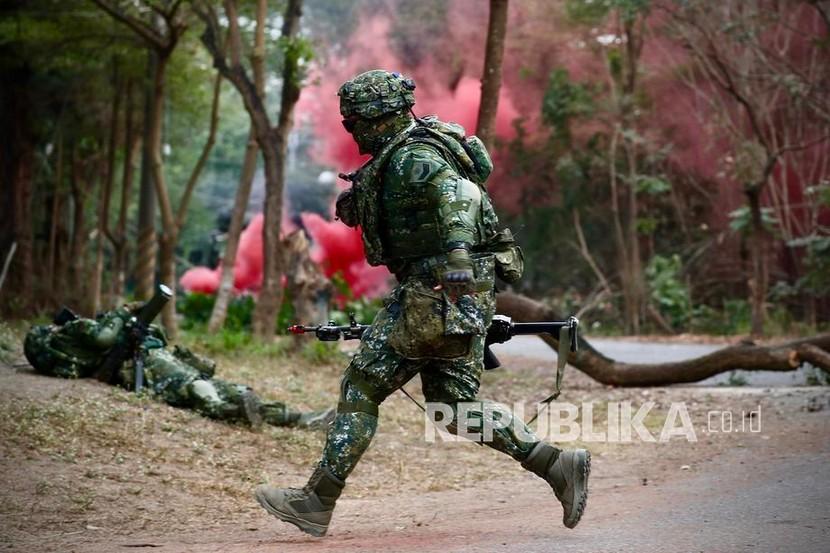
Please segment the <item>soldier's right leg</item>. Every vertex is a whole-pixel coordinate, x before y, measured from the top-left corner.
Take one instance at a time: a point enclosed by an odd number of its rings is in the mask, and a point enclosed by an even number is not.
[[[302,489],[259,486],[255,494],[258,501],[268,512],[314,536],[322,536],[326,533],[336,501],[345,485],[345,480],[357,464],[371,442],[377,426],[378,406],[386,397],[403,385],[415,375],[424,363],[404,359],[385,344],[390,326],[386,315],[381,315],[364,338],[358,351],[344,374],[337,413],[328,433],[323,455],[306,486]]]

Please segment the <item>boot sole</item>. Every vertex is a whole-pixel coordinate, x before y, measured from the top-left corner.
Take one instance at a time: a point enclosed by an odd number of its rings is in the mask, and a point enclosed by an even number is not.
[[[572,504],[575,506],[570,519],[563,520],[564,525],[569,528],[575,528],[584,513],[587,504],[588,488],[588,480],[590,473],[590,466],[591,456],[589,451],[581,450],[576,453],[576,459],[572,466],[571,474],[574,484],[574,499]]]
[[[284,512],[274,508],[260,492],[259,490],[255,490],[255,497],[259,504],[270,514],[285,522],[295,525],[300,530],[315,537],[322,537],[326,534],[328,526],[325,526],[309,522],[290,513]]]

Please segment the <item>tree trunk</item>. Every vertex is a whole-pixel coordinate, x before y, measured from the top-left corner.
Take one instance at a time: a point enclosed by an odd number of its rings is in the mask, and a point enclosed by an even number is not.
[[[258,149],[253,129],[250,130],[249,136],[228,232],[225,250],[220,263],[220,283],[216,296],[208,327],[209,332],[214,333],[219,331],[224,324],[226,318],[228,305],[233,291],[234,279],[234,267],[240,238],[243,227],[245,214],[250,195],[256,164]]]
[[[766,314],[766,299],[768,284],[768,276],[765,245],[765,230],[763,224],[760,202],[761,186],[749,186],[745,191],[749,202],[751,221],[749,232],[749,247],[751,270],[751,274],[748,281],[749,295],[751,310],[751,337],[763,337]]]
[[[272,339],[275,330],[276,318],[282,297],[282,291],[280,286],[281,262],[279,234],[281,223],[285,162],[288,138],[293,122],[293,111],[300,94],[298,57],[292,51],[293,44],[297,37],[302,9],[302,0],[289,0],[283,20],[282,38],[287,41],[286,52],[283,67],[283,78],[279,120],[276,128],[268,133],[268,145],[260,143],[265,164],[266,188],[263,234],[264,260],[263,265],[263,283],[253,316],[253,331],[259,338]]]
[[[147,79],[145,85],[145,94],[140,187],[135,273],[136,285],[136,296],[140,299],[149,299],[153,294],[157,245],[155,225],[155,215],[156,203],[152,172],[152,149],[151,138],[153,114],[156,109],[152,81],[152,77],[155,73],[156,55],[152,49],[148,49],[148,56]]]
[[[279,234],[281,219],[283,173],[285,160],[285,144],[276,132],[268,132],[272,137],[262,148],[265,172],[266,188],[263,229],[263,280],[258,299],[254,310],[252,323],[254,334],[263,339],[269,340],[275,335],[276,317],[282,297],[282,291],[280,285],[280,269]]]
[[[62,132],[59,130],[57,134],[57,139],[55,169],[55,176],[51,207],[49,240],[47,260],[48,274],[47,278],[53,290],[61,289],[58,283],[56,274],[58,249],[58,238],[59,223],[62,213],[63,181],[63,139]]]
[[[331,296],[331,283],[323,274],[317,264],[310,257],[310,244],[304,230],[295,230],[282,240],[283,263],[286,270],[286,288],[292,302],[295,319],[305,324],[313,324],[327,320],[327,303],[325,299]],[[295,335],[293,344],[296,350],[304,341],[301,336]]]
[[[114,273],[112,281],[112,304],[116,306],[122,303],[125,293],[127,265],[127,242],[126,238],[128,210],[131,201],[132,191],[132,184],[136,167],[135,166],[136,149],[139,144],[140,135],[134,132],[133,117],[134,117],[133,94],[134,83],[131,79],[126,85],[124,155],[119,216],[115,234],[111,236],[114,250]]]
[[[168,286],[173,293],[167,305],[175,302],[175,286],[176,274],[175,253],[178,237],[176,230],[164,230],[159,236],[159,282]],[[162,323],[168,336],[171,340],[175,340],[178,328],[176,320],[176,315],[175,306],[169,309],[165,306],[161,314]]]
[[[104,245],[110,235],[109,222],[109,216],[110,202],[115,171],[117,142],[119,131],[119,118],[121,94],[118,72],[118,60],[113,59],[113,102],[110,117],[110,132],[108,144],[108,150],[106,176],[98,198],[98,220],[96,242],[96,256],[90,294],[91,310],[93,314],[101,309],[102,300],[101,296],[104,266]]]
[[[87,289],[85,276],[86,262],[86,254],[88,238],[86,228],[85,206],[88,193],[88,183],[84,182],[85,175],[81,175],[81,162],[78,158],[77,145],[73,145],[70,162],[70,178],[73,208],[72,230],[69,255],[70,263],[70,295],[77,306],[84,306],[85,313],[89,304],[84,301]]]
[[[490,8],[488,30],[485,51],[484,68],[481,83],[481,98],[479,107],[476,134],[484,143],[488,149],[492,149],[495,136],[495,126],[502,75],[502,69],[508,11],[508,0],[490,0]]]
[[[578,352],[569,354],[568,363],[602,384],[617,386],[663,386],[671,384],[697,382],[716,375],[738,369],[747,370],[791,371],[796,369],[805,361],[830,373],[830,334],[823,334],[767,347],[744,343],[727,347],[697,358],[682,361],[652,364],[626,363],[615,361],[598,352],[584,337],[580,335]],[[560,316],[549,307],[530,298],[513,293],[500,293],[497,297],[497,311],[518,321],[560,320]],[[555,351],[558,347],[558,341],[551,337],[542,337]]]
[[[34,143],[31,126],[28,84],[31,78],[31,71],[21,64],[4,70],[2,76],[4,84],[0,89],[0,129],[3,133],[3,141],[0,145],[0,180],[3,184],[0,191],[0,216],[0,265],[4,262],[14,243],[16,248],[2,293],[2,311],[28,315],[34,299],[32,284],[33,259],[32,186],[34,171]]]

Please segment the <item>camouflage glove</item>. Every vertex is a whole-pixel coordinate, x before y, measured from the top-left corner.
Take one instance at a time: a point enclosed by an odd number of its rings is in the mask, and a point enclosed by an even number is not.
[[[357,215],[356,203],[352,189],[350,188],[341,192],[336,199],[336,207],[335,212],[336,218],[340,220],[349,227],[356,227],[359,223]]]
[[[462,295],[469,294],[475,291],[473,265],[468,250],[461,248],[449,251],[446,267],[440,278],[440,286],[451,296],[456,297]]]

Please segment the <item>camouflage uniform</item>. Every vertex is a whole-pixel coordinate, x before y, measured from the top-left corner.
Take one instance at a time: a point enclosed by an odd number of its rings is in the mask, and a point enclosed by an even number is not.
[[[205,416],[220,420],[258,422],[263,421],[274,426],[301,425],[321,421],[321,413],[301,413],[290,409],[282,402],[261,402],[249,387],[214,378],[215,363],[180,346],[168,350],[166,339],[159,328],[152,325],[142,345],[146,386],[155,395],[171,406],[192,409]],[[132,314],[131,310],[126,306],[103,314],[96,319],[79,318],[59,326],[53,324],[34,326],[26,336],[24,344],[25,355],[36,371],[42,374],[67,378],[83,378],[95,376],[108,351],[120,340]],[[119,384],[128,389],[134,389],[134,373],[133,361],[128,361],[119,372]]]
[[[367,331],[342,380],[337,414],[328,434],[322,458],[305,489],[258,487],[255,497],[268,512],[312,535],[324,535],[336,500],[348,477],[369,445],[377,428],[378,404],[419,373],[426,401],[450,404],[455,415],[458,402],[479,401],[485,412],[488,402],[476,400],[483,363],[485,334],[495,312],[494,278],[497,270],[493,244],[500,240],[497,218],[483,184],[493,167],[480,140],[465,138],[463,128],[431,118],[415,119],[408,109],[414,104],[413,81],[378,69],[360,75],[340,87],[341,109],[346,129],[351,132],[361,151],[374,157],[351,177],[354,186],[337,199],[337,216],[348,226],[360,226],[368,262],[373,265],[385,264],[396,276],[399,282]],[[505,453],[543,477],[561,451],[540,441],[518,420],[519,436],[512,428],[494,429],[493,440],[484,443]],[[481,431],[482,411],[470,414]],[[569,520],[566,507],[566,524],[576,524],[573,515]],[[455,431],[455,419],[448,428]]]

